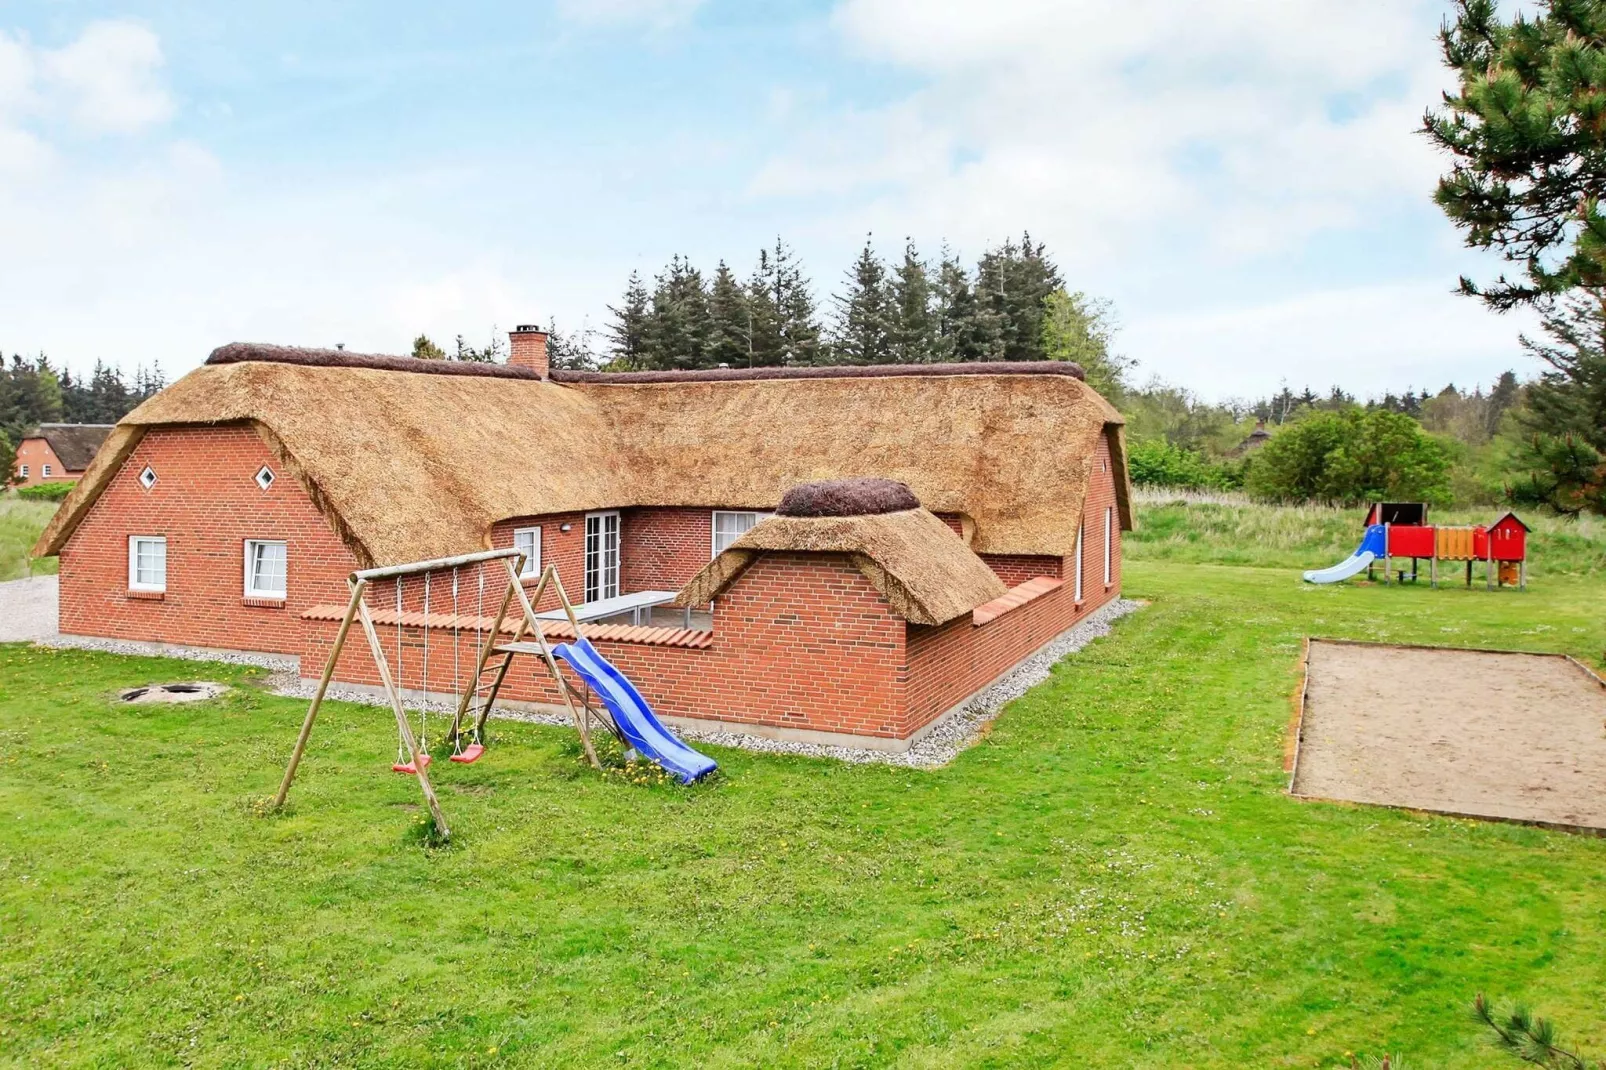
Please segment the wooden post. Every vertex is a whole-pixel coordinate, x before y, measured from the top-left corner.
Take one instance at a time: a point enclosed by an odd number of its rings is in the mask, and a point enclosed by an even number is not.
[[[1519,560],[1519,590],[1525,590],[1526,586],[1526,562],[1525,557]]]
[[[1435,544],[1434,552],[1434,556],[1430,558],[1430,589],[1437,589],[1437,571],[1438,549]]]
[[[462,720],[471,696],[477,697],[479,681],[491,653],[498,640],[501,625],[512,602],[513,594],[510,588],[505,592],[497,614],[485,641],[482,645],[472,679],[473,683],[472,689],[461,693],[447,740],[454,745],[460,733]],[[519,555],[517,567],[522,568],[523,555]],[[483,717],[477,723],[483,723]]]
[[[1469,589],[1472,585],[1473,571],[1473,559],[1469,557],[1466,563],[1466,585]]]
[[[316,718],[332,678],[338,658],[344,646],[351,626],[356,616],[367,582],[359,580],[347,580],[352,592],[348,607],[337,632],[331,652],[326,661],[318,686],[310,704],[291,757],[273,804],[275,809],[283,806],[307,744]]]
[[[358,599],[358,613],[380,676],[391,703],[401,737],[415,769],[415,773],[438,832],[443,839],[449,836],[449,830],[441,810],[415,737],[412,732],[397,686],[391,676],[378,635],[365,603]]]
[[[590,739],[587,723],[576,708],[567,683],[564,679],[549,648],[532,604],[519,583],[517,575],[510,570],[513,588],[521,604],[525,618],[536,638],[551,674],[581,736],[584,751],[594,768],[602,768]],[[540,587],[544,587],[549,576],[556,578],[555,566],[549,564],[543,574]],[[575,621],[572,608],[565,606],[571,621]],[[576,639],[580,637],[576,621]]]
[[[1389,534],[1391,525],[1385,523],[1384,552],[1384,585],[1390,585],[1391,562],[1391,558],[1389,542]]]
[[[1486,558],[1486,589],[1492,591],[1496,587],[1495,565],[1493,555],[1493,542],[1492,535],[1487,539]]]

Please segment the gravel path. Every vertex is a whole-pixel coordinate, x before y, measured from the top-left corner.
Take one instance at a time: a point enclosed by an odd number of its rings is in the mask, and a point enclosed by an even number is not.
[[[48,638],[56,633],[58,625],[58,584],[56,576],[50,575],[0,583],[0,642],[13,642]]]
[[[675,729],[683,738],[756,751],[828,758],[857,763],[878,763],[918,768],[942,767],[978,739],[984,728],[1009,703],[1048,678],[1054,664],[1098,638],[1108,635],[1114,621],[1142,607],[1144,603],[1121,599],[1100,608],[972,698],[969,704],[902,753],[772,739],[736,731]],[[53,645],[98,650],[114,653],[260,665],[275,670],[267,682],[276,695],[309,699],[316,684],[301,679],[294,659],[266,655],[230,654],[202,650],[162,648],[150,643],[54,636],[56,594],[54,576],[0,585],[0,639],[8,638],[4,629],[27,616],[5,600],[7,590],[24,583],[48,585],[48,613],[34,611],[35,623],[47,618],[49,627],[28,635],[15,635],[11,639],[36,638]],[[328,689],[329,698],[377,706],[388,702],[380,695],[335,684]],[[499,709],[497,718],[543,724],[568,725],[567,716]],[[456,702],[431,700],[428,711],[449,717]],[[408,701],[409,708],[418,709],[421,703]]]
[[[855,763],[878,763],[918,768],[935,768],[946,764],[978,739],[985,725],[999,714],[1003,707],[1049,677],[1054,664],[1098,638],[1108,635],[1114,621],[1141,608],[1146,603],[1121,599],[1100,608],[972,698],[971,702],[904,752],[895,753],[865,748],[823,745],[776,739],[727,730],[704,730],[674,727],[681,738],[756,751],[828,758]],[[316,685],[288,674],[274,677],[275,694],[310,699]],[[531,723],[568,726],[568,716],[500,709],[496,718]],[[329,687],[329,698],[381,706],[389,700],[370,692],[336,686]],[[443,700],[429,702],[429,712],[449,716],[456,706]],[[418,709],[421,703],[409,701],[409,708]]]

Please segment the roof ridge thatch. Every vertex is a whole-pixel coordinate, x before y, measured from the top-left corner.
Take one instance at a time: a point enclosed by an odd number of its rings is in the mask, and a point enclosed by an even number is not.
[[[979,376],[986,375],[1061,375],[1085,381],[1085,372],[1079,364],[1069,361],[1044,360],[890,365],[834,365],[611,372],[554,369],[549,375],[554,382],[625,385],[811,379]]]
[[[922,507],[894,512],[867,515],[806,517],[774,516],[761,521],[700,571],[677,595],[676,604],[702,606],[728,589],[767,552],[836,553],[847,556],[890,605],[895,615],[914,624],[941,625],[1007,593],[1004,584],[947,524]]]
[[[602,509],[667,506],[772,510],[791,486],[826,479],[874,476],[905,482],[919,502],[935,512],[969,517],[977,553],[1068,555],[1074,551],[1076,532],[1102,440],[1108,441],[1123,529],[1131,527],[1119,413],[1082,381],[1064,374],[985,375],[1002,365],[978,365],[966,375],[936,375],[594,384],[483,377],[484,365],[394,359],[464,370],[454,374],[398,375],[343,351],[326,351],[338,364],[244,358],[200,367],[137,407],[119,424],[35,547],[38,554],[57,554],[145,430],[187,425],[253,425],[365,566],[427,559],[486,547],[493,524],[513,518]]]
[[[114,428],[115,424],[86,424],[51,422],[38,424],[33,431],[23,437],[36,437],[45,439],[66,470],[70,472],[82,472],[89,466],[100,447]]]
[[[275,363],[320,367],[364,368],[373,370],[510,379],[541,380],[541,375],[532,368],[497,363],[427,359],[408,356],[356,353],[341,349],[309,348],[259,343],[228,343],[214,349],[205,362],[208,366],[252,362]]]

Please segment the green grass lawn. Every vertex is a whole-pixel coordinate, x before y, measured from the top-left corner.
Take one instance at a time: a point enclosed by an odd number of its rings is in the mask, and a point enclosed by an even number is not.
[[[28,501],[0,493],[0,581],[12,580],[30,575],[54,574],[58,561],[55,557],[33,560],[31,573],[28,552],[57,507],[57,503]]]
[[[248,669],[0,646],[0,1059],[22,1065],[885,1066],[1340,1067],[1347,1052],[1404,1051],[1412,1068],[1502,1065],[1465,1009],[1476,991],[1524,999],[1553,1015],[1580,1046],[1606,1050],[1606,841],[1527,828],[1288,799],[1282,756],[1302,634],[1565,651],[1600,665],[1606,578],[1536,569],[1529,593],[1372,587],[1302,588],[1296,571],[1147,560],[1135,542],[1126,593],[1152,601],[1006,711],[989,738],[940,771],[913,771],[716,750],[724,775],[702,788],[644,787],[589,772],[566,730],[504,723],[480,764],[437,768],[455,843],[442,851],[420,847],[417,785],[388,771],[395,744],[383,710],[329,705],[285,815],[261,816],[256,804],[274,790],[305,704],[263,694]],[[241,685],[227,697],[197,707],[112,708],[117,688],[200,674]]]

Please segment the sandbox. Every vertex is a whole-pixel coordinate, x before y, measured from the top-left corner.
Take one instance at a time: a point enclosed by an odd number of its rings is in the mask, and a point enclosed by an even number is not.
[[[1291,790],[1297,796],[1375,804],[1606,831],[1606,685],[1580,662],[1558,655],[1396,646],[1313,639],[1308,643],[1302,705],[1296,720]]]

